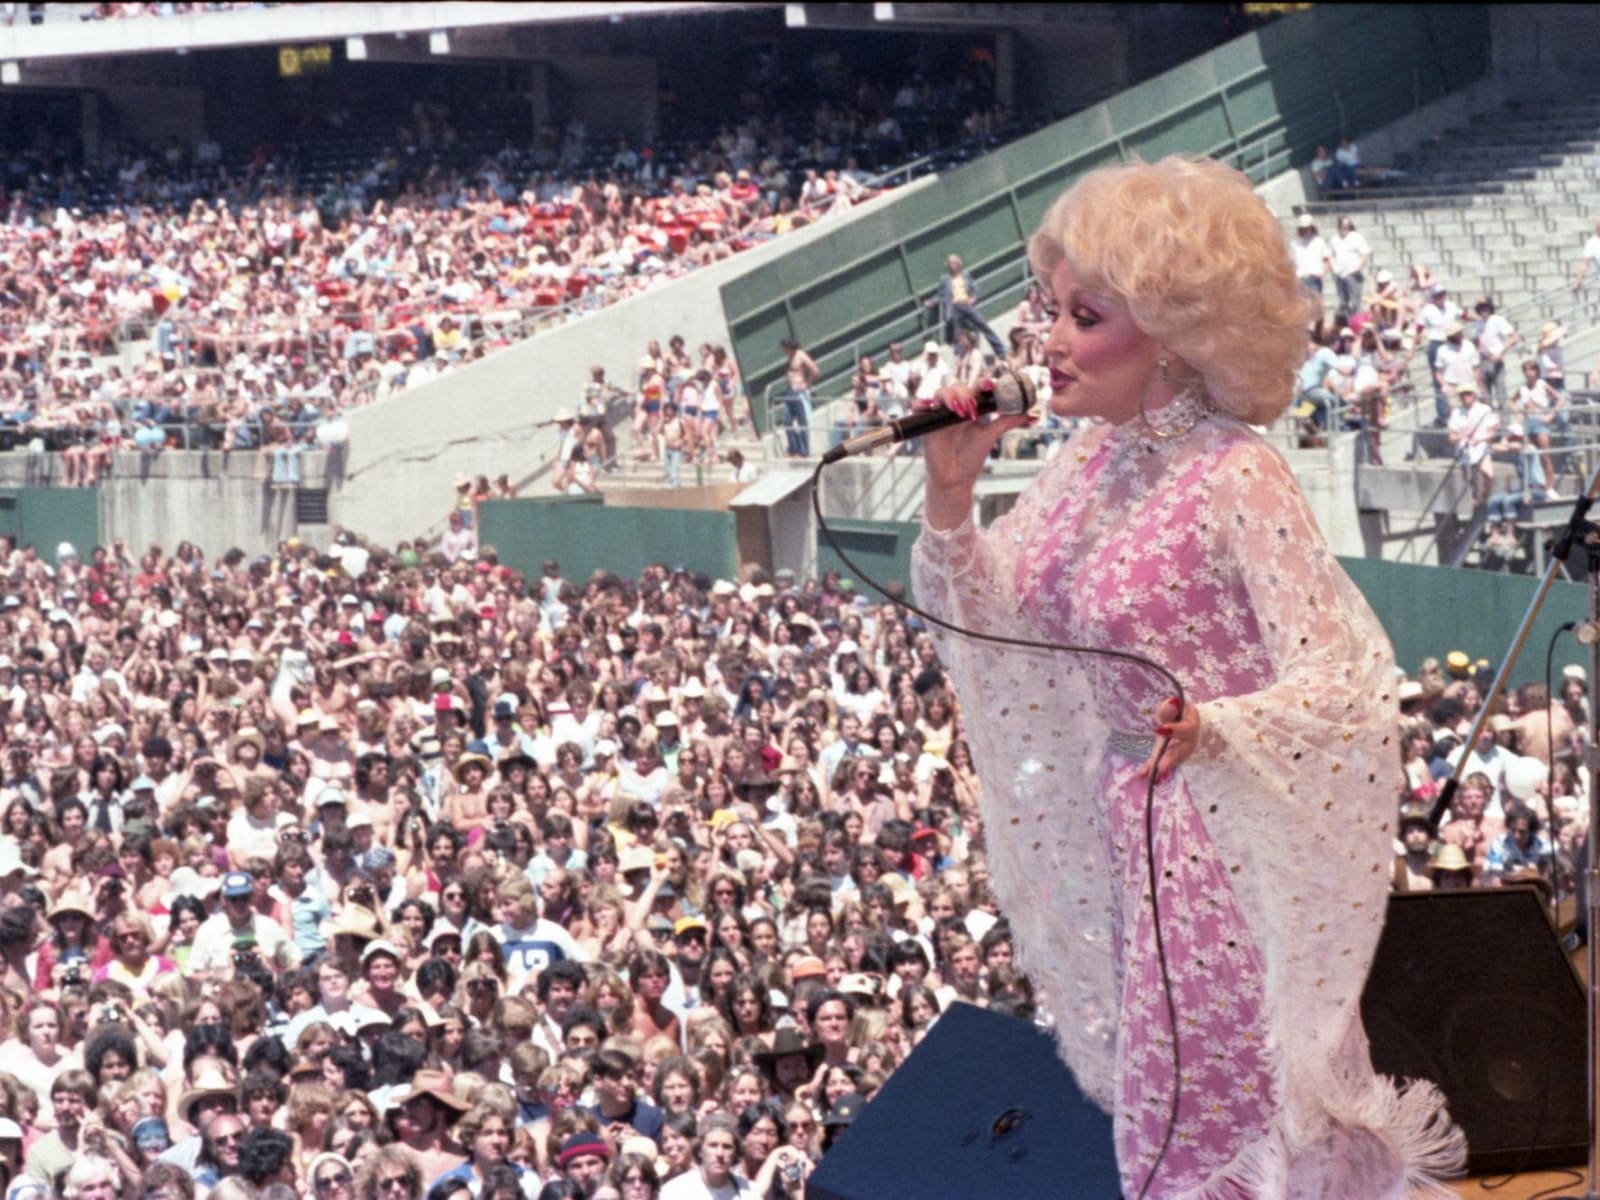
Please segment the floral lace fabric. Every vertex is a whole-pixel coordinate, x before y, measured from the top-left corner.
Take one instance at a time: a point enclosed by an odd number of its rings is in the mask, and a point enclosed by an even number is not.
[[[1460,1168],[1465,1145],[1432,1084],[1398,1085],[1372,1072],[1358,1002],[1386,909],[1396,763],[1392,652],[1380,625],[1325,546],[1284,461],[1243,424],[1215,415],[1172,442],[1145,441],[1135,426],[1084,428],[992,529],[925,530],[912,559],[916,596],[934,613],[977,632],[1134,651],[1163,662],[1201,711],[1200,749],[1157,790],[1157,850],[1162,920],[1184,1055],[1178,1128],[1149,1196],[1396,1197]],[[991,872],[1026,966],[1046,993],[1062,1055],[1087,1093],[1114,1115],[1124,1181],[1136,1195],[1165,1131],[1172,1065],[1143,864],[1144,788],[1134,761],[1107,747],[1111,731],[1148,733],[1170,683],[1129,662],[994,645],[936,633],[961,699],[984,788]],[[1228,1069],[1206,1068],[1208,1052],[1230,1055]]]

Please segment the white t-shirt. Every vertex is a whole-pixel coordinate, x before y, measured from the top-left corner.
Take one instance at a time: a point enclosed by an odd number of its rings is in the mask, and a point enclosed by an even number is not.
[[[704,1181],[700,1170],[696,1168],[669,1181],[660,1191],[660,1200],[756,1200],[756,1192],[751,1184],[737,1175],[731,1175],[729,1184],[714,1188]]]
[[[1459,445],[1462,460],[1468,464],[1475,466],[1484,461],[1489,453],[1491,443],[1500,426],[1494,410],[1480,400],[1466,408],[1456,408],[1449,419],[1448,431],[1460,437]]]
[[[1292,244],[1296,275],[1302,279],[1309,278],[1322,279],[1326,269],[1325,263],[1332,255],[1327,242],[1318,234],[1308,239],[1296,238]]]
[[[1331,246],[1333,254],[1333,268],[1336,275],[1343,276],[1353,275],[1363,270],[1363,262],[1371,253],[1367,240],[1357,230],[1345,235],[1337,235],[1332,239]]]
[[[1503,354],[1508,340],[1515,330],[1507,318],[1498,313],[1492,313],[1485,320],[1478,339],[1478,348],[1483,356],[1493,359]]]
[[[1460,315],[1459,307],[1448,299],[1441,304],[1431,300],[1418,312],[1418,322],[1423,328],[1428,342],[1443,342],[1445,338],[1445,331]]]
[[[1583,249],[1583,255],[1591,264],[1592,268],[1596,273],[1600,273],[1600,234],[1591,234],[1585,241]]]
[[[913,370],[914,364],[903,359],[899,361],[891,360],[885,363],[879,374],[886,391],[896,399],[903,400],[909,397],[909,380]]]
[[[1458,344],[1453,344],[1447,340],[1438,350],[1435,363],[1446,385],[1458,388],[1465,384],[1475,382],[1475,372],[1480,359],[1477,349],[1463,338]]]
[[[949,384],[951,377],[950,367],[941,359],[930,365],[923,356],[922,374],[916,390],[916,399],[932,399],[938,391]]]
[[[240,858],[257,857],[272,860],[278,851],[278,835],[284,827],[297,823],[289,813],[275,810],[268,821],[260,821],[250,815],[246,809],[241,808],[227,823],[228,848],[239,850]]]

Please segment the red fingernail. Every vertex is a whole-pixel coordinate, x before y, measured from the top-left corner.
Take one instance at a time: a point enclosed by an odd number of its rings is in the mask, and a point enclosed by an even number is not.
[[[1164,784],[1170,773],[1170,769],[1164,769],[1158,773],[1156,781],[1157,785]]]
[[[1156,733],[1161,736],[1169,736],[1173,731],[1174,726],[1168,725],[1161,725],[1156,727]]]

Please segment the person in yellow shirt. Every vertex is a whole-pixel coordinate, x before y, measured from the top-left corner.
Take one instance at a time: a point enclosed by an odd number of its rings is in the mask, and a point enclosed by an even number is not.
[[[977,291],[969,273],[964,270],[961,258],[952,253],[946,260],[947,272],[940,280],[937,294],[925,302],[925,307],[939,306],[944,342],[954,345],[957,335],[964,329],[969,329],[984,337],[997,360],[1005,356],[1005,346],[976,308]]]

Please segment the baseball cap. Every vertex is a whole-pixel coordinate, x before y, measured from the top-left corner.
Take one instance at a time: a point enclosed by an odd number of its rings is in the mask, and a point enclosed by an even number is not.
[[[240,871],[233,871],[226,874],[223,879],[222,894],[226,898],[249,897],[253,892],[253,878],[248,872]]]

